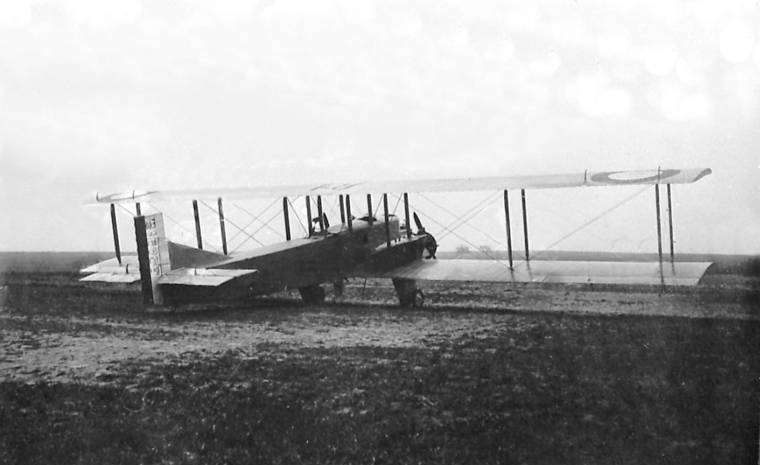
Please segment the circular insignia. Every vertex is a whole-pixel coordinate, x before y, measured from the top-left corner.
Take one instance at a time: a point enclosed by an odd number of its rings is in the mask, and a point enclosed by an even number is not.
[[[648,171],[626,171],[604,172],[594,173],[590,179],[593,182],[607,184],[637,184],[660,181],[679,174],[681,171],[677,169],[666,169],[658,172],[654,170]]]

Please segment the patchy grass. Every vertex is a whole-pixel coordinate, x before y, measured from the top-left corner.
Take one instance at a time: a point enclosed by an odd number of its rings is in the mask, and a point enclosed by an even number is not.
[[[760,365],[758,323],[650,318],[514,316],[521,323],[495,337],[465,336],[434,346],[407,349],[368,347],[305,349],[260,346],[261,357],[230,351],[212,358],[187,353],[184,358],[151,365],[125,364],[108,385],[0,383],[0,459],[6,463],[465,463],[749,463],[755,460],[758,410],[756,378]]]
[[[27,384],[0,373],[0,463],[80,464],[155,463],[455,463],[629,464],[757,463],[760,359],[760,325],[753,302],[744,297],[727,298],[730,288],[718,295],[677,293],[661,296],[607,291],[590,293],[561,289],[519,287],[499,290],[487,285],[437,286],[428,295],[449,305],[464,299],[475,304],[485,299],[499,308],[478,319],[470,309],[407,312],[378,306],[359,309],[348,304],[314,309],[292,304],[281,310],[276,300],[262,302],[259,310],[240,308],[184,314],[142,314],[137,293],[128,289],[121,292],[95,292],[75,284],[72,273],[51,271],[42,275],[12,271],[4,274],[0,335],[20,335],[17,343],[0,345],[0,360],[45,349],[52,337],[89,338],[94,344],[117,335],[137,351],[145,341],[174,343],[187,327],[210,326],[219,330],[194,336],[202,347],[218,343],[226,330],[238,334],[258,325],[282,331],[313,324],[315,334],[367,323],[381,335],[392,325],[408,325],[424,335],[435,325],[435,337],[423,337],[410,346],[392,347],[368,341],[335,346],[257,343],[255,333],[244,349],[210,351],[188,348],[160,360],[131,357],[78,382],[39,377]],[[620,308],[661,305],[711,313],[720,308],[753,318],[737,319],[580,314],[571,310],[588,306]],[[357,296],[380,302],[393,299],[389,286],[348,287]],[[530,306],[553,310],[537,313],[519,310]]]

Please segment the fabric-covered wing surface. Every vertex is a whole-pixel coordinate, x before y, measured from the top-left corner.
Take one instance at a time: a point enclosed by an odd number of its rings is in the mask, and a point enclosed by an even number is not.
[[[137,256],[133,255],[124,255],[121,264],[114,258],[97,263],[80,270],[80,273],[89,275],[80,279],[80,281],[89,282],[107,282],[127,284],[136,282],[140,280],[140,274]]]
[[[664,262],[661,267],[659,262],[616,262],[594,261],[552,261],[536,260],[529,262],[516,262],[512,272],[504,261],[456,259],[454,260],[431,260],[421,261],[386,272],[367,275],[374,277],[428,280],[516,282],[575,283],[666,285],[692,286],[697,284],[711,263],[705,262]]]
[[[158,277],[158,284],[163,285],[178,285],[197,286],[216,287],[234,280],[238,278],[253,278],[258,271],[249,269],[217,269],[195,268],[179,268],[168,272]]]
[[[215,269],[192,267],[184,267],[171,270],[156,278],[159,285],[178,285],[216,287],[240,278],[250,279],[255,276],[258,270],[244,269]],[[88,274],[79,281],[90,282],[133,283],[141,280],[137,256],[129,255],[122,257],[121,264],[114,258],[83,268],[79,273]]]
[[[315,185],[294,185],[209,189],[192,189],[153,191],[135,191],[98,196],[95,202],[110,203],[144,201],[158,201],[178,198],[213,199],[220,197],[231,199],[238,198],[271,198],[288,196],[354,194],[389,192],[453,192],[494,190],[524,188],[537,189],[596,186],[693,183],[712,172],[708,167],[703,169],[661,169],[637,171],[626,171],[584,172],[572,174],[521,176],[503,176],[472,178],[416,180],[375,181],[352,183],[334,183]]]

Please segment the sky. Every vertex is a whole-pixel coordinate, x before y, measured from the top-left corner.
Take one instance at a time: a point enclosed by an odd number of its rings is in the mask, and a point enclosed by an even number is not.
[[[756,1],[476,1],[468,2],[331,0],[319,1],[81,0],[0,2],[0,212],[0,250],[111,250],[112,242],[107,208],[83,205],[98,192],[197,187],[226,187],[358,180],[560,173],[607,170],[710,167],[713,174],[692,185],[673,186],[673,218],[678,252],[760,253],[760,4]],[[656,251],[656,232],[653,191],[627,188],[528,191],[531,247],[581,250]],[[462,245],[504,247],[504,214],[498,193],[413,196],[412,203],[447,250]],[[169,235],[192,245],[192,209],[184,205],[150,205],[171,216]],[[232,222],[243,227],[268,202],[226,206]],[[443,228],[485,198],[489,200],[471,223],[448,235]],[[134,249],[128,211],[118,210],[123,249]],[[203,222],[208,243],[218,242],[213,210],[203,207]],[[278,219],[255,240],[274,242],[282,226]],[[517,195],[513,197],[515,240],[522,241]],[[594,222],[599,214],[623,202],[622,206]],[[234,247],[255,247],[253,239]]]

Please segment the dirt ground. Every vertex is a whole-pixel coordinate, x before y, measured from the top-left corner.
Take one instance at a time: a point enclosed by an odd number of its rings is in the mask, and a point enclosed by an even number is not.
[[[351,282],[344,296],[321,306],[303,307],[292,294],[219,308],[176,312],[144,313],[134,290],[108,291],[83,287],[72,273],[4,273],[0,293],[0,463],[646,463],[757,463],[760,386],[760,306],[753,282],[741,281],[680,290],[490,285],[470,283],[425,284],[428,308],[414,311],[395,307],[392,285],[381,282]]]

